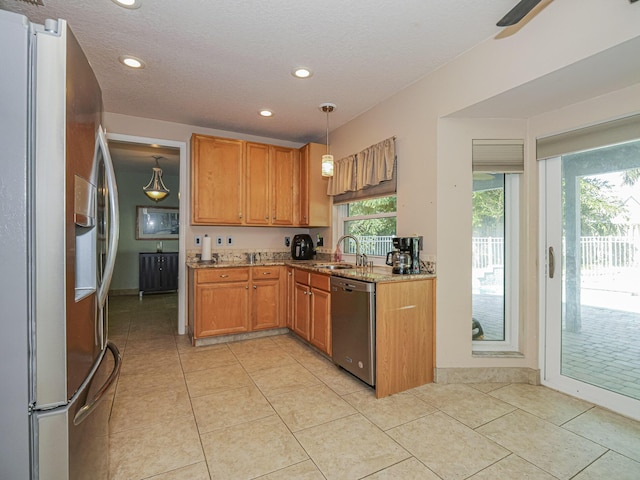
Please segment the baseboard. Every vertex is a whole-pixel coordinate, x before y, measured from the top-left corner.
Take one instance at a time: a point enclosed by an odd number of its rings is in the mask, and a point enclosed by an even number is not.
[[[119,296],[134,295],[138,295],[138,290],[137,288],[135,289],[127,289],[113,290],[109,290],[109,295],[112,296]]]
[[[277,329],[272,329],[252,332],[236,334],[223,335],[197,339],[195,341],[195,346],[201,346],[240,341],[265,337],[286,334],[289,330],[286,328],[275,328]]]
[[[465,383],[524,383],[534,385],[540,385],[540,370],[522,367],[481,367],[479,368],[436,368],[434,382],[442,384]]]

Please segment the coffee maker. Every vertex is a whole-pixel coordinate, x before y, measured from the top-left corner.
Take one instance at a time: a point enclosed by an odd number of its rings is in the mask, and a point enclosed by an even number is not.
[[[420,264],[419,253],[422,241],[422,236],[414,236],[410,237],[393,237],[392,240],[393,245],[397,250],[387,253],[387,257],[386,264],[392,266],[392,273],[397,274],[415,274],[420,273]]]

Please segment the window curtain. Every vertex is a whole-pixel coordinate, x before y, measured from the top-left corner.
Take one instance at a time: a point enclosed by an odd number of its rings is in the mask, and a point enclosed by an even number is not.
[[[364,198],[374,196],[390,195],[396,193],[396,180],[397,166],[395,150],[395,136],[367,148],[356,154],[337,161],[334,166],[334,175],[329,181],[327,194],[334,197],[334,204],[356,198]]]
[[[350,155],[350,156],[340,159],[334,162],[334,174],[329,180],[327,194],[332,196],[341,194],[348,191],[352,191],[356,190],[356,155]]]

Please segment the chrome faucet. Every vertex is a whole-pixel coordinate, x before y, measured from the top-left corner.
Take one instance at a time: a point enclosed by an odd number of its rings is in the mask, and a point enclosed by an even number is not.
[[[359,241],[355,236],[347,234],[348,235],[343,235],[338,239],[336,243],[336,247],[338,247],[342,241],[346,238],[350,238],[355,242],[356,248],[356,266],[366,266],[367,262],[367,257],[365,254],[361,254],[361,250]]]

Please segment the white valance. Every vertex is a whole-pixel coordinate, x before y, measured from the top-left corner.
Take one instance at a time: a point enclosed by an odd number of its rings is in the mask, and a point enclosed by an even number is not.
[[[356,154],[337,161],[334,166],[334,175],[329,181],[327,194],[334,196],[350,192],[364,190],[383,182],[394,180],[394,167],[396,158],[395,149],[395,136],[367,148]]]

